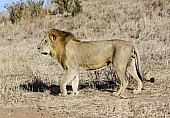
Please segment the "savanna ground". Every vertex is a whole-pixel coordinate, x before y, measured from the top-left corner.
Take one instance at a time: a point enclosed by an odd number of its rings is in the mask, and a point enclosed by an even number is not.
[[[12,109],[10,112],[14,111],[20,108],[39,109],[51,113],[57,113],[64,117],[92,117],[96,118],[100,117],[131,118],[166,118],[170,117],[170,45],[170,0],[88,0],[83,0],[82,4],[84,12],[74,17],[64,17],[60,15],[48,16],[30,21],[24,20],[14,25],[7,21],[0,24],[0,107]],[[124,94],[123,98],[111,96],[111,92],[116,91],[118,83],[115,79],[109,68],[99,71],[94,72],[88,71],[89,72],[81,71],[80,74],[80,95],[72,97],[64,97],[58,96],[59,89],[58,84],[64,73],[59,64],[54,60],[49,57],[42,57],[37,50],[37,46],[43,37],[43,32],[50,28],[56,28],[58,29],[72,32],[78,39],[87,41],[94,40],[108,40],[118,38],[130,41],[136,45],[140,51],[142,70],[146,72],[150,69],[150,76],[155,78],[155,83],[151,84],[151,83],[144,82],[144,87],[141,94],[137,95],[132,94],[132,90],[136,85],[135,81],[130,80],[130,84]],[[0,118],[8,118],[1,115],[5,112],[0,114]],[[40,117],[46,117],[45,115]]]

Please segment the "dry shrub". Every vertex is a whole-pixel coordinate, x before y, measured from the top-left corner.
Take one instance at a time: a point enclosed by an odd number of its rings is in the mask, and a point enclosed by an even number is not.
[[[43,8],[44,0],[38,0],[37,2],[30,0],[26,1],[28,2],[23,2],[22,0],[21,1],[14,3],[14,2],[11,4],[7,4],[5,7],[8,11],[10,15],[10,20],[13,24],[22,20],[23,19],[31,19],[42,16],[43,14]]]
[[[67,14],[71,14],[71,16],[75,16],[80,13],[82,12],[82,10],[81,1],[77,0],[53,0],[50,2],[55,3],[59,6],[58,7],[57,11],[58,9],[60,14],[64,14],[66,11]]]
[[[9,20],[8,17],[7,17],[0,13],[0,24],[5,23]]]

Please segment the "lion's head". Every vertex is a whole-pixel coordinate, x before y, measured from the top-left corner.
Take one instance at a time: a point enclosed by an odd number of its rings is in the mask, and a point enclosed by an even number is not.
[[[43,39],[39,45],[37,46],[39,47],[37,47],[40,52],[43,56],[45,56],[49,55],[56,59],[62,64],[63,68],[65,68],[64,66],[64,62],[66,58],[65,53],[65,47],[67,43],[71,40],[76,40],[76,39],[72,33],[58,30],[56,29],[49,29],[45,34]]]

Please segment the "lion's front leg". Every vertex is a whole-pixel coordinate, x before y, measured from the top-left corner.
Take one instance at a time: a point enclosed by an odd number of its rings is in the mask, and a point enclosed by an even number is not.
[[[72,69],[68,69],[66,72],[66,73],[65,77],[61,80],[60,87],[60,91],[61,89],[62,96],[66,96],[67,94],[67,92],[66,85],[73,80],[74,80],[77,74],[77,71]]]
[[[78,95],[79,93],[78,89],[79,81],[79,77],[78,74],[72,82],[72,87],[73,91],[72,95]]]

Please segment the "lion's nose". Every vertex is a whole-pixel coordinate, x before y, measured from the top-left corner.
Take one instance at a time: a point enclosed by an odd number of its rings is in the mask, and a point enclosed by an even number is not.
[[[40,50],[40,46],[38,44],[37,49]]]

